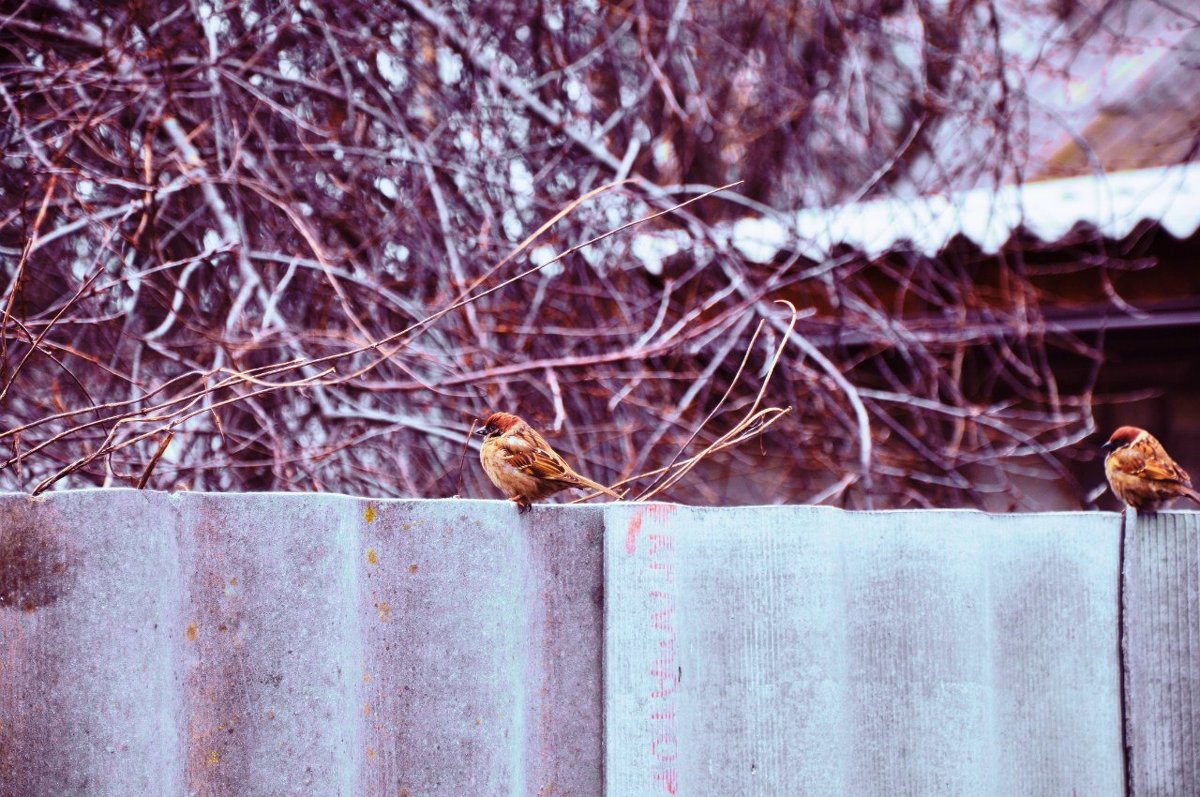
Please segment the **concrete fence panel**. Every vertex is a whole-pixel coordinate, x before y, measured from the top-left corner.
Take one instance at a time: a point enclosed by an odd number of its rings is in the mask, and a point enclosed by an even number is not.
[[[666,505],[539,506],[523,516],[503,501],[367,500],[333,495],[202,495],[110,490],[0,496],[0,797],[79,795],[550,795],[1116,794],[1200,794],[1200,513],[1166,513],[1138,518],[1124,532],[1119,515],[1090,513],[997,516],[965,511],[849,513],[821,507],[699,509]]]
[[[841,794],[1121,794],[1123,783],[1116,621],[1118,528],[1111,515],[1085,514],[995,516],[957,511],[853,513],[813,506],[726,510],[626,506],[607,509],[606,706],[609,794],[814,795]]]
[[[518,520],[512,505],[478,501],[371,501],[340,496],[167,494],[129,491],[83,491],[38,497],[0,496],[0,787],[5,797],[66,797],[70,795],[336,795],[595,794],[601,790],[601,509],[539,509]]]
[[[1134,794],[1162,796],[1200,794],[1200,513],[1188,512],[1131,517],[1126,536],[1125,644],[1127,662],[1127,712],[1131,778]]]
[[[169,502],[162,494],[149,501],[134,493],[83,492],[40,499],[0,496],[0,795],[7,797],[185,794],[186,729],[179,724],[186,697],[179,678],[185,629],[181,622],[188,598],[179,575],[179,552],[172,513],[160,511]],[[159,512],[143,512],[156,503]]]

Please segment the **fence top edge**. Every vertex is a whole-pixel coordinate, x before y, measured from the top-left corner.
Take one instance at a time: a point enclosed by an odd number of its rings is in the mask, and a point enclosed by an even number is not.
[[[1068,518],[1091,517],[1115,520],[1121,518],[1118,512],[1098,511],[992,512],[971,508],[848,510],[833,506],[801,504],[766,504],[723,506],[702,506],[665,502],[598,502],[587,504],[543,504],[535,507],[536,511],[574,512],[603,510],[623,513],[642,508],[674,508],[699,513],[726,513],[744,511],[794,512],[798,511],[863,516],[927,514],[954,514],[993,517],[1059,517]],[[125,496],[138,493],[147,497],[165,497],[172,501],[202,500],[207,501],[234,501],[252,498],[258,501],[268,496],[281,501],[314,500],[363,501],[390,505],[407,504],[432,505],[455,503],[472,505],[505,504],[509,502],[490,498],[458,497],[430,498],[408,497],[403,498],[366,496],[332,492],[325,493],[253,492],[208,492],[140,490],[130,487],[95,487],[52,491],[35,496],[20,492],[0,492],[0,502],[22,500],[34,503],[68,500],[72,496],[109,494]],[[1161,514],[1176,515],[1200,515],[1197,510],[1167,510]]]

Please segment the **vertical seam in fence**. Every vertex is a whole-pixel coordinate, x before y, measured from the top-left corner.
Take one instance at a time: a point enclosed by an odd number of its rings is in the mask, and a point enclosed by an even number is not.
[[[610,528],[610,521],[613,511],[605,508],[602,512],[601,531],[601,584],[600,631],[599,635],[601,692],[599,705],[601,754],[600,759],[600,769],[601,797],[608,797],[613,791],[609,778],[611,773],[609,740],[610,730],[609,706],[611,697],[611,669],[609,655],[610,613],[612,609],[612,594],[610,576],[612,565],[609,554],[609,537],[618,533],[616,527]]]
[[[608,644],[609,623],[608,618],[610,597],[609,582],[609,555],[607,540],[610,534],[615,534],[616,530],[610,530],[609,525],[610,511],[601,510],[599,553],[600,559],[600,589],[599,628],[597,636],[599,649],[599,699],[597,707],[599,730],[598,736],[600,747],[598,758],[600,793],[597,797],[606,797],[609,793],[608,772],[609,768],[608,753],[608,735],[609,721],[607,708],[609,703]]]
[[[1183,562],[1181,582],[1187,585],[1196,583],[1191,573],[1192,563],[1198,561],[1194,550],[1195,536],[1183,516],[1176,518],[1183,536],[1185,553]],[[1194,647],[1195,641],[1193,633],[1197,625],[1191,618],[1191,614],[1194,610],[1195,604],[1190,601],[1192,592],[1189,588],[1185,593],[1184,605],[1187,609],[1186,616],[1188,631],[1186,661],[1195,661]],[[1195,728],[1191,725],[1197,715],[1194,704],[1192,687],[1195,681],[1190,676],[1188,680],[1189,690],[1187,721],[1192,729],[1191,742],[1195,744]],[[1200,774],[1197,770],[1197,761],[1200,757],[1192,754],[1191,782],[1194,784],[1200,782]]]
[[[1167,755],[1160,757],[1158,783],[1173,787],[1183,776],[1180,757],[1185,749],[1185,731],[1178,719],[1183,715],[1183,690],[1179,675],[1178,657],[1173,654],[1176,642],[1182,638],[1182,620],[1173,598],[1171,584],[1174,580],[1177,542],[1174,538],[1171,516],[1160,515],[1161,520],[1157,524],[1157,539],[1161,550],[1155,561],[1160,571],[1160,588],[1157,592],[1159,604],[1165,616],[1165,633],[1155,635],[1156,656],[1154,660],[1164,662],[1167,684],[1166,692],[1169,716],[1173,718],[1169,723],[1171,734],[1167,748]]]
[[[1127,665],[1128,649],[1127,634],[1125,622],[1127,597],[1126,592],[1127,573],[1126,550],[1130,509],[1122,513],[1120,531],[1118,539],[1117,596],[1117,619],[1119,695],[1122,756],[1122,768],[1126,797],[1133,795],[1131,742],[1129,736],[1130,722],[1127,686],[1128,672]]]

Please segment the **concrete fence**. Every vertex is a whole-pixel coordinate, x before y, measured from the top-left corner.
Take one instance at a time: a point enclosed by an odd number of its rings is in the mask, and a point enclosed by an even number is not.
[[[1200,514],[1141,516],[1122,536],[1120,516],[1098,513],[995,516],[966,511],[850,513],[822,507],[698,509],[666,505],[540,506],[523,516],[502,502],[362,499],[330,495],[205,495],[108,490],[0,497],[0,796],[7,797],[242,795],[806,795],[1184,795],[1200,793]]]

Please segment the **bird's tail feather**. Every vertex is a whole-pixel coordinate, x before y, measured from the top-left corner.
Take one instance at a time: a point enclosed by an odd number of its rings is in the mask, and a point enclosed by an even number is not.
[[[1183,489],[1183,495],[1200,505],[1200,493],[1193,489],[1185,486]]]
[[[615,498],[620,501],[622,496],[613,490],[578,474],[575,474],[579,482],[580,486],[599,491]]]

